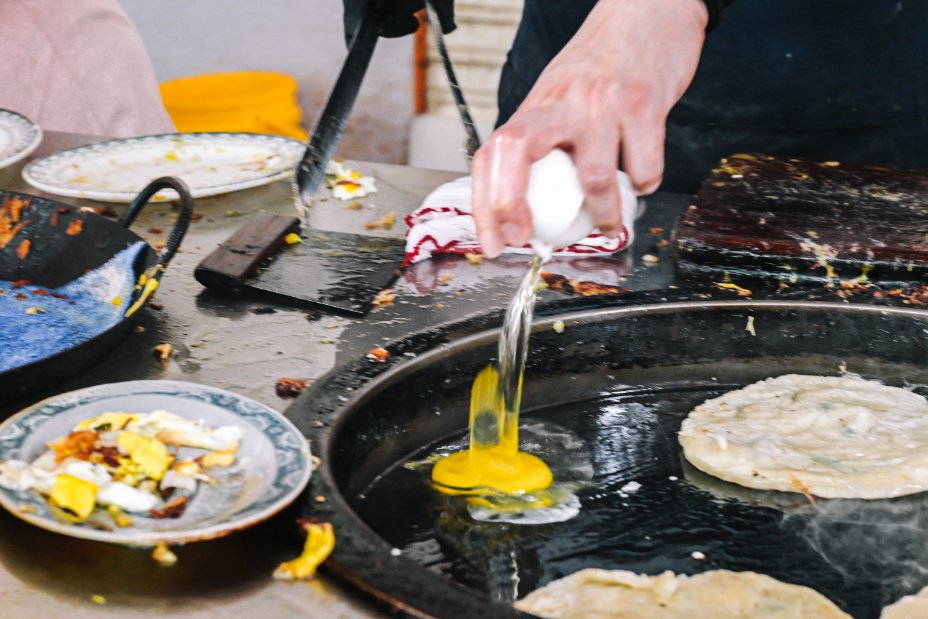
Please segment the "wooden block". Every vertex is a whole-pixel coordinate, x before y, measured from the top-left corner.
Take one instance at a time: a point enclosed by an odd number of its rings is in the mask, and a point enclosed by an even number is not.
[[[673,239],[678,268],[682,275],[720,277],[726,272],[740,276],[788,279],[807,278],[819,279],[859,277],[865,269],[873,281],[910,281],[928,276],[928,170],[894,169],[877,166],[821,162],[756,155],[735,155],[723,160],[701,187],[675,225]]]
[[[203,286],[233,289],[240,288],[261,264],[281,247],[287,234],[300,232],[300,221],[297,217],[281,216],[263,216],[254,219],[240,228],[230,237],[222,243],[197,266],[194,272],[195,277]]]

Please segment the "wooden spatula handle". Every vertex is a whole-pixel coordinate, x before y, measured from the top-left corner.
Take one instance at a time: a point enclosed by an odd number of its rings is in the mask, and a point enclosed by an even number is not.
[[[283,216],[262,216],[254,219],[240,228],[203,260],[199,263],[194,272],[195,278],[206,287],[233,289],[240,288],[262,263],[280,248],[287,234],[300,232],[300,221],[297,217]]]

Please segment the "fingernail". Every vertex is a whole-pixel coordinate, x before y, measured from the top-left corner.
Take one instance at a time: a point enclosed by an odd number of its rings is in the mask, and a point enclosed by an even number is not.
[[[483,254],[489,259],[494,259],[499,255],[504,245],[497,234],[492,232],[488,232],[483,235],[482,243],[481,243]]]
[[[513,223],[504,223],[500,228],[500,230],[502,237],[509,246],[520,247],[525,244],[524,233],[521,227]]]
[[[655,178],[649,180],[644,183],[639,187],[636,187],[636,192],[640,195],[649,195],[653,193],[658,189],[661,184],[663,179],[662,175]]]

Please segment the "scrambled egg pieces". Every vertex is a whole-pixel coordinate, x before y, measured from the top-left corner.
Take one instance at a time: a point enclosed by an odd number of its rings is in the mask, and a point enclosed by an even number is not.
[[[335,536],[332,524],[325,522],[319,522],[303,521],[301,524],[308,534],[301,555],[293,560],[281,563],[273,573],[273,578],[281,580],[307,580],[313,577],[317,569],[328,557],[334,549],[335,543]]]
[[[122,512],[144,513],[153,518],[175,518],[182,514],[188,496],[179,493],[194,494],[200,481],[213,481],[203,470],[208,468],[233,466],[242,434],[241,427],[229,426],[210,428],[162,409],[145,414],[108,412],[76,424],[70,434],[49,443],[49,450],[30,464],[16,459],[0,463],[0,486],[17,491],[33,490],[47,496],[53,513],[70,522],[83,522],[91,518],[97,505],[103,505],[116,526],[129,526],[132,520]],[[183,447],[207,450],[195,458],[179,459],[179,450]]]

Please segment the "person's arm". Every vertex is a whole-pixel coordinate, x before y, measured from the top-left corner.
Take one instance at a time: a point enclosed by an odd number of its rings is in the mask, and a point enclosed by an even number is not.
[[[710,14],[716,18],[725,0],[599,0],[574,37],[546,68],[523,103],[506,124],[495,131],[473,159],[473,208],[481,244],[488,257],[496,257],[506,245],[523,246],[531,236],[531,217],[524,200],[529,166],[555,148],[563,148],[573,155],[593,220],[605,235],[618,235],[622,229],[620,201],[615,172],[620,162],[639,193],[651,193],[662,183],[663,155],[666,116],[691,82],[697,66]]]

